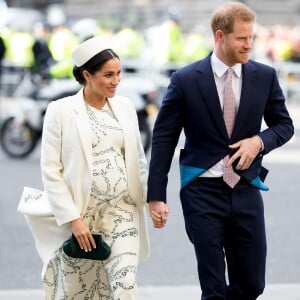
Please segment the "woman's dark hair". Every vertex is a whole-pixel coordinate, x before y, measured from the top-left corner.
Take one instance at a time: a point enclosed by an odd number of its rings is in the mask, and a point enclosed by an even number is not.
[[[81,85],[85,85],[86,81],[83,75],[83,71],[86,70],[90,73],[93,74],[100,70],[106,62],[110,60],[110,59],[117,58],[119,59],[119,56],[111,49],[107,49],[102,51],[94,56],[83,65],[80,67],[74,66],[73,69],[73,74],[75,78]]]

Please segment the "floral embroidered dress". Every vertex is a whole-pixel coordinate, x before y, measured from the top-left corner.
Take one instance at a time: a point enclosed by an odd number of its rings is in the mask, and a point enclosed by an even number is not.
[[[122,300],[137,299],[136,274],[138,259],[139,244],[138,231],[138,210],[136,205],[130,197],[127,190],[127,175],[124,157],[124,142],[121,128],[107,103],[100,111],[86,104],[91,129],[93,156],[93,176],[92,189],[88,206],[83,217],[93,233],[100,233],[105,241],[111,246],[112,253],[106,261],[96,261],[84,259],[76,259],[68,257],[60,247],[48,264],[43,281],[47,300]]]

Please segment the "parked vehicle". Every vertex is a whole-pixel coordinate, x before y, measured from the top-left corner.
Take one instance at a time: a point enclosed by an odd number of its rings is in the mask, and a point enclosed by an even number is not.
[[[74,94],[78,91],[79,87],[73,80],[67,79],[58,79],[44,78],[38,74],[34,74],[28,71],[28,72],[24,74],[22,80],[16,87],[12,95],[10,95],[11,101],[15,101],[19,104],[16,110],[3,121],[0,131],[0,140],[3,151],[10,156],[13,157],[23,158],[30,154],[35,148],[37,143],[41,137],[42,131],[43,119],[48,105],[50,101],[54,101],[62,97]]]
[[[80,87],[73,79],[46,79],[37,74],[33,74],[29,72],[24,75],[22,80],[13,93],[12,97],[16,98],[20,105],[17,110],[3,121],[0,131],[0,141],[2,149],[7,155],[17,158],[23,158],[29,155],[35,148],[42,135],[43,120],[49,102],[76,93]],[[150,81],[144,78],[124,76],[120,84],[118,90],[119,94],[129,97],[133,101],[137,111],[141,137],[145,152],[149,150],[151,142],[152,133],[149,121],[149,113],[148,106],[156,104],[157,91],[156,86]]]
[[[275,65],[276,69],[277,67],[279,79],[284,93],[288,102],[292,102],[299,103],[300,99],[300,63],[298,62],[280,62]]]

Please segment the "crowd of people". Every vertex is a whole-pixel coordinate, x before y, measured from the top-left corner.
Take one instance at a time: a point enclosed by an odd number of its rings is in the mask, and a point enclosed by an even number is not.
[[[208,27],[200,24],[195,24],[194,28],[187,30],[181,27],[181,15],[178,11],[170,10],[165,14],[165,18],[160,22],[142,30],[137,29],[129,25],[120,25],[119,29],[106,27],[101,24],[101,20],[91,19],[86,19],[69,22],[64,18],[58,23],[50,25],[39,22],[33,25],[31,31],[25,31],[20,28],[15,28],[7,26],[0,27],[0,34],[3,44],[2,64],[22,68],[29,68],[36,71],[43,72],[46,68],[53,77],[72,77],[72,71],[71,52],[75,45],[92,36],[99,35],[112,41],[121,58],[139,60],[145,65],[158,69],[170,64],[178,67],[204,57],[212,50],[213,42],[210,36]],[[298,62],[300,58],[300,26],[288,26],[284,25],[268,26],[258,25],[255,32],[255,39],[256,49],[253,53],[253,58],[266,61],[270,63],[281,61],[291,61]]]
[[[269,26],[264,26],[258,25],[256,29],[254,59],[267,59],[272,63],[285,61],[300,62],[300,26],[285,25],[281,25],[277,25]]]

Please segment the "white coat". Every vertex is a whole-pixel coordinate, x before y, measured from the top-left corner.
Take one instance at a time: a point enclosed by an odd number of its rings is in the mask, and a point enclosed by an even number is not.
[[[41,153],[41,163],[42,177],[45,191],[43,196],[49,203],[52,214],[42,214],[46,226],[42,226],[40,218],[31,220],[30,226],[35,237],[36,246],[44,264],[44,269],[54,253],[70,235],[71,231],[69,222],[82,216],[87,206],[91,194],[92,176],[92,143],[88,117],[83,97],[83,88],[76,95],[64,98],[50,103],[45,116],[43,131]],[[136,112],[133,104],[130,99],[124,97],[116,96],[107,100],[120,125],[124,136],[125,152],[125,162],[128,180],[128,193],[136,201],[139,211],[139,232],[140,244],[139,255],[140,259],[146,259],[149,254],[149,243],[146,220],[146,198],[147,164],[140,137]],[[35,210],[35,217],[39,214]],[[46,228],[42,232],[42,227]]]

